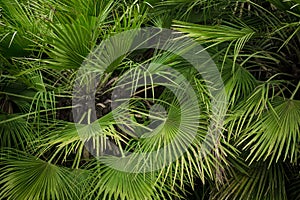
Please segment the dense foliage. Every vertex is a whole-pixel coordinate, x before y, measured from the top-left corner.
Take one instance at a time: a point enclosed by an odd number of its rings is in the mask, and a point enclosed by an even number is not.
[[[0,199],[197,199],[300,199],[300,91],[300,0],[238,0],[152,0],[144,1],[98,0],[0,0],[0,74]],[[88,54],[102,41],[120,32],[137,28],[154,26],[179,31],[192,38],[207,50],[220,71],[228,100],[225,119],[218,137],[208,141],[204,138],[213,129],[210,122],[218,120],[212,113],[209,91],[201,76],[184,60],[164,51],[142,50],[123,56],[105,70],[105,75],[97,87],[96,97],[97,119],[85,123],[98,123],[103,127],[105,140],[98,141],[104,136],[96,133],[91,137],[79,137],[72,115],[72,92],[77,73]],[[175,161],[156,171],[140,173],[132,173],[117,170],[94,158],[85,148],[85,144],[97,141],[95,149],[106,147],[106,140],[112,141],[123,150],[127,149],[137,152],[146,152],[161,148],[170,141],[176,132],[174,125],[180,114],[176,99],[169,90],[162,86],[152,85],[144,90],[153,96],[148,97],[138,94],[130,101],[130,117],[135,123],[127,124],[127,120],[119,121],[113,118],[110,104],[111,92],[123,75],[131,73],[135,76],[140,63],[158,63],[174,68],[187,77],[197,94],[201,114],[197,115],[192,108],[185,110],[185,114],[193,121],[197,121],[197,137],[187,152]],[[157,102],[166,109],[169,120],[161,130],[148,140],[119,128],[119,124],[142,130],[149,122],[149,105]],[[182,144],[176,143],[176,148],[181,148]],[[120,156],[123,152],[114,152]]]

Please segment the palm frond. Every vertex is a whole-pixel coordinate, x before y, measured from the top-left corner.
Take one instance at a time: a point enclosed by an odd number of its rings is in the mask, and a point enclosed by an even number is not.
[[[280,95],[284,91],[285,87],[281,81],[269,81],[256,87],[253,92],[251,92],[249,96],[238,104],[233,112],[232,116],[227,119],[229,124],[229,133],[233,133],[235,136],[239,136],[243,131],[250,127],[254,124],[260,119],[261,119],[264,113],[269,110],[272,110],[273,107],[271,103],[273,99]]]
[[[1,188],[0,197],[10,199],[31,199],[29,200],[38,199],[79,199],[78,189],[76,190],[77,185],[74,181],[75,177],[76,177],[74,173],[66,168],[53,165],[39,159],[29,154],[22,152],[10,149],[1,152],[1,167],[0,172],[1,182]]]
[[[194,38],[201,43],[205,44],[206,43],[220,43],[228,41],[233,41],[238,40],[238,44],[240,44],[235,48],[241,48],[239,46],[243,46],[243,43],[248,40],[248,38],[252,36],[254,32],[251,28],[247,27],[239,27],[239,28],[226,25],[218,25],[212,26],[204,25],[200,25],[184,22],[178,21],[174,21],[173,28],[184,33],[187,33],[188,36]]]
[[[77,19],[74,19],[72,23],[68,24],[52,24],[53,34],[49,43],[52,46],[49,49],[49,55],[54,61],[49,60],[48,63],[59,69],[66,69],[79,68],[86,57],[95,44],[97,38],[95,37],[96,33],[99,29],[97,29],[97,19],[94,17],[77,16]]]
[[[97,164],[94,168],[94,173],[89,177],[91,182],[92,183],[88,189],[89,193],[87,193],[86,199],[122,199],[126,200],[133,199],[159,199],[162,195],[161,190],[167,193],[171,193],[171,191],[168,191],[160,187],[156,182],[156,177],[150,173],[146,174],[139,174],[120,171],[105,165],[101,165]]]
[[[1,137],[0,140],[1,148],[8,147],[18,147],[21,149],[26,149],[34,140],[37,136],[37,133],[35,136],[34,132],[33,127],[24,119],[21,118],[16,120],[10,121],[0,126],[0,133]],[[18,115],[14,114],[7,116],[9,115],[2,115],[4,114],[0,115],[1,121],[3,120],[3,121],[7,119],[8,118],[12,118]]]
[[[298,145],[300,130],[300,123],[299,119],[300,115],[300,102],[296,100],[284,100],[286,101],[276,102],[275,106],[266,113],[265,113],[263,117],[254,124],[252,124],[248,131],[246,128],[247,135],[243,136],[240,143],[247,141],[247,144],[243,147],[245,149],[251,146],[251,150],[248,159],[252,162],[256,160],[265,160],[270,157],[270,163],[275,159],[276,163],[280,159],[284,161],[287,160],[292,163],[296,163],[298,158]]]
[[[255,163],[249,170],[248,174],[238,174],[234,177],[218,191],[215,190],[215,194],[212,195],[212,199],[261,199],[265,200],[269,199],[280,200],[287,200],[287,192],[285,188],[285,183],[284,170],[282,164],[275,164],[268,167],[269,163]]]

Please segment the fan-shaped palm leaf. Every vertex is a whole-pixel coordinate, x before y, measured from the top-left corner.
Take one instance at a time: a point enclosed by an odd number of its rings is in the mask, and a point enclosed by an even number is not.
[[[76,182],[74,182],[76,174],[66,168],[53,165],[23,152],[12,150],[1,151],[1,165],[0,172],[1,182],[1,188],[0,197],[10,199],[58,199],[79,199],[78,189],[75,188],[78,187]]]
[[[269,163],[255,163],[250,168],[248,174],[237,174],[226,184],[218,191],[213,196],[212,194],[213,199],[227,199],[229,198],[234,200],[237,199],[247,199],[252,200],[259,199],[268,200],[266,199],[283,200],[287,200],[287,192],[285,188],[285,183],[284,170],[282,164],[275,164],[268,167]]]

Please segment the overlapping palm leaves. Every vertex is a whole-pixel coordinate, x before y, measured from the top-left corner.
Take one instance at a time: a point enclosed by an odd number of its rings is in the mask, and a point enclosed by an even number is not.
[[[206,193],[195,195],[215,199],[299,199],[299,114],[299,61],[299,0],[288,1],[270,0],[265,2],[249,1],[147,1],[141,2],[76,0],[68,1],[14,1],[2,0],[1,35],[0,43],[1,51],[1,79],[0,106],[1,160],[0,167],[1,187],[0,198],[17,199],[149,199],[188,198],[189,192],[200,193],[196,187],[201,187]],[[92,128],[94,123],[102,126],[102,132],[82,126],[87,135],[78,135],[78,129],[72,121],[58,117],[70,111],[71,103],[61,105],[57,102],[72,98],[72,84],[77,80],[75,74],[87,55],[103,40],[119,32],[149,24],[172,28],[181,31],[194,38],[207,49],[221,71],[228,100],[227,114],[224,126],[219,128],[219,137],[208,137],[210,131],[214,131],[211,122],[215,120],[210,106],[211,98],[206,85],[199,74],[186,70],[191,67],[183,60],[166,52],[154,52],[145,62],[162,64],[184,72],[197,95],[201,115],[193,115],[193,110],[186,109],[184,114],[194,122],[199,122],[196,127],[197,135],[187,152],[176,160],[157,171],[138,173],[120,171],[96,160],[87,152],[86,148],[95,149],[92,153],[96,156],[115,149],[108,144],[115,144],[119,151],[112,154],[122,157],[128,152],[147,152],[159,149],[169,142],[176,134],[178,128],[171,123],[178,122],[181,113],[176,98],[167,90],[157,97],[142,98],[134,94],[129,107],[120,108],[90,122]],[[98,88],[103,94],[120,86],[104,88],[112,78],[122,81],[122,76],[137,76],[140,65],[131,54],[122,56],[110,66]],[[149,117],[162,122],[166,115],[169,119],[153,137],[149,137]],[[138,88],[143,92],[155,93],[156,84],[141,85],[129,89],[133,91]],[[159,108],[154,114],[148,111],[149,102],[158,103],[164,111],[159,116]],[[120,116],[128,115],[133,120],[129,123],[126,118],[113,118],[117,111]],[[183,140],[178,140],[173,147],[175,152],[181,148]],[[145,135],[140,138],[133,134],[133,129]],[[131,161],[139,167],[139,161],[133,157]],[[180,136],[189,137],[188,131]],[[168,15],[161,13],[167,11]]]
[[[298,92],[299,78],[298,69],[299,57],[290,50],[299,51],[299,31],[295,21],[299,20],[297,13],[297,1],[286,2],[278,1],[270,1],[279,7],[270,7],[271,11],[252,1],[246,1],[252,7],[247,17],[240,16],[236,19],[223,17],[221,24],[213,25],[195,25],[190,23],[175,21],[174,28],[187,33],[204,44],[208,42],[208,51],[215,52],[214,45],[218,45],[224,58],[220,65],[230,100],[229,109],[233,109],[228,118],[228,140],[235,140],[245,154],[241,154],[250,167],[245,186],[240,176],[233,176],[234,183],[229,181],[228,185],[224,185],[224,189],[220,190],[215,198],[252,199],[286,199],[287,195],[284,177],[285,172],[282,167],[276,174],[271,182],[263,178],[279,166],[277,162],[283,161],[297,165],[299,158],[298,154],[299,140],[299,115],[298,111],[299,97],[294,98]],[[245,31],[250,30],[249,35],[241,35],[230,38],[236,31],[226,31],[224,26],[232,25],[233,19],[236,25],[241,24],[248,29],[239,29]],[[257,166],[256,162],[265,163],[266,167],[262,174],[253,174],[253,169]],[[264,185],[278,184],[278,189],[263,191]],[[255,20],[264,16],[263,24],[257,23]],[[276,16],[277,9],[282,9],[286,12]],[[240,187],[233,184],[243,184]],[[258,188],[251,189],[252,185]],[[223,42],[229,45],[221,45]],[[283,15],[287,19],[281,18]],[[262,170],[261,166],[257,170]]]

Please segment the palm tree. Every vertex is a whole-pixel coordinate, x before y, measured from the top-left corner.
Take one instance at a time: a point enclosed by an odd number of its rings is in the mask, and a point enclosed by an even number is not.
[[[1,66],[0,101],[0,155],[0,198],[9,199],[214,199],[300,199],[300,170],[299,166],[300,108],[299,82],[300,72],[300,28],[299,23],[300,9],[298,0],[283,1],[279,0],[257,1],[215,0],[120,1],[68,0],[57,1],[35,0],[1,0],[0,37]],[[179,31],[203,46],[215,63],[221,75],[228,103],[219,112],[215,112],[212,102],[222,96],[222,91],[212,95],[212,87],[204,80],[203,75],[193,68],[184,58],[164,50],[139,50],[120,56],[104,69],[95,93],[96,101],[95,109],[77,110],[82,96],[76,96],[72,88],[80,79],[92,87],[94,72],[82,71],[82,66],[102,42],[124,31],[153,26]],[[126,104],[120,104],[115,110],[110,102],[113,91],[122,91],[128,77],[134,81],[126,87],[132,93]],[[198,104],[181,104],[181,98],[188,89],[182,90],[175,83],[187,80]],[[169,162],[169,156],[139,159],[137,155],[160,150],[164,149],[162,155],[173,154],[177,156],[176,160]],[[133,44],[132,38],[125,38],[122,44],[112,41],[107,48],[108,53],[116,51],[115,45]],[[145,79],[157,80],[153,74],[174,81],[154,83]],[[145,163],[150,163],[150,168],[162,164],[159,169],[144,171]],[[181,149],[191,140],[189,148],[181,154]],[[116,168],[106,163],[118,163],[123,169]],[[182,130],[179,125],[183,118],[187,122]],[[162,122],[154,131],[150,127],[157,122]],[[110,59],[96,58],[97,62],[105,63]],[[175,138],[176,142],[168,148],[164,148]],[[131,152],[133,156],[126,160],[127,152]],[[82,115],[78,118],[73,111],[79,111]],[[194,138],[190,139],[191,131],[196,133]],[[212,133],[217,131],[217,137],[212,137]],[[146,70],[140,67],[149,65]],[[79,104],[74,103],[78,97]],[[100,125],[102,132],[97,131]]]

